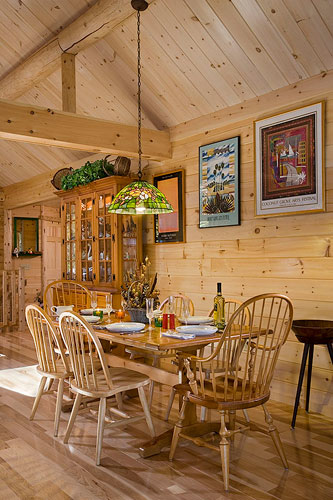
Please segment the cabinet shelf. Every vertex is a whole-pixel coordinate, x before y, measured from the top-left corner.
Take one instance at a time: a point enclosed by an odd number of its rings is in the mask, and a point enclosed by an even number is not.
[[[117,176],[111,176],[68,191],[57,193],[61,200],[61,206],[63,238],[62,266],[63,276],[81,283],[99,288],[119,289],[122,284],[124,271],[135,270],[136,264],[142,260],[142,218],[129,215],[114,215],[108,213],[108,207],[116,193],[130,182],[129,178]],[[72,240],[66,240],[66,230],[70,223]],[[123,255],[127,252],[136,258],[125,259]],[[82,253],[87,255],[87,244],[89,252],[89,259],[82,259]],[[101,235],[101,224],[107,230],[107,234]],[[109,254],[109,259],[99,258],[101,254]],[[89,214],[82,209],[89,204]],[[92,281],[87,279],[88,274],[93,277]],[[124,228],[132,231],[124,234]],[[86,237],[88,229],[89,238]],[[83,227],[85,233],[81,232]]]

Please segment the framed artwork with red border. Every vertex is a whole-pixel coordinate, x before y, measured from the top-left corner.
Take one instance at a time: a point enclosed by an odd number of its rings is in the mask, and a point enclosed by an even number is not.
[[[255,216],[260,217],[267,217],[312,212],[320,212],[325,211],[324,164],[323,152],[324,130],[323,122],[324,112],[324,102],[314,104],[262,119],[254,122],[255,164],[256,195],[255,204]]]

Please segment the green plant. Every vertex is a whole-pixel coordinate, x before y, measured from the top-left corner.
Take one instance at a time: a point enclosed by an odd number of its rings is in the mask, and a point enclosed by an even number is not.
[[[113,176],[114,172],[114,165],[104,159],[101,159],[91,163],[92,162],[87,161],[83,166],[69,174],[63,177],[61,182],[61,186],[63,190],[69,190],[81,185],[85,185],[98,179],[105,178],[108,174]],[[106,170],[108,173],[107,175]]]
[[[149,275],[149,268],[151,265],[147,256],[142,264],[139,267],[136,271],[132,272],[127,271],[124,276],[124,283],[121,287],[121,293],[122,297],[126,303],[126,308],[146,308],[146,298],[154,298],[154,307],[159,305],[159,292],[156,288],[157,278],[157,272],[152,279]]]

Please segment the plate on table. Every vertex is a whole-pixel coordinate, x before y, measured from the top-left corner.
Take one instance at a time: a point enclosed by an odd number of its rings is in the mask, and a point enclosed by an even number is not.
[[[129,322],[117,322],[119,323],[114,323],[106,325],[105,324],[106,329],[112,332],[125,333],[138,332],[144,329],[147,326],[143,323]]]
[[[207,336],[215,334],[218,331],[217,327],[208,325],[188,325],[186,326],[181,326],[176,328],[177,332],[181,333],[182,334],[193,334],[196,336]]]
[[[84,318],[88,323],[96,323],[100,321],[100,317],[91,315],[85,315]]]
[[[189,316],[187,319],[187,325],[194,325],[205,324],[209,324],[213,322],[213,318],[212,317],[200,316]],[[186,323],[186,319],[182,317],[180,317],[178,318],[181,323]]]
[[[107,309],[105,308],[98,308],[94,309],[90,308],[88,309],[82,309],[80,312],[80,314],[85,316],[88,315],[93,315],[93,312],[94,310],[103,311],[103,315],[107,315],[108,313]],[[112,313],[113,311],[114,310],[109,311]]]

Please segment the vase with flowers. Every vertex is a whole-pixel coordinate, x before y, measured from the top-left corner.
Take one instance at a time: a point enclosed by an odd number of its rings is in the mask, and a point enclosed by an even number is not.
[[[157,308],[159,304],[159,292],[156,288],[157,280],[157,272],[152,278],[150,275],[150,269],[151,264],[147,256],[135,272],[129,271],[124,275],[124,282],[121,288],[121,293],[124,304],[124,308],[128,311],[132,321],[135,321],[144,323],[148,323],[148,320],[146,316],[146,298],[154,298],[154,308]]]

